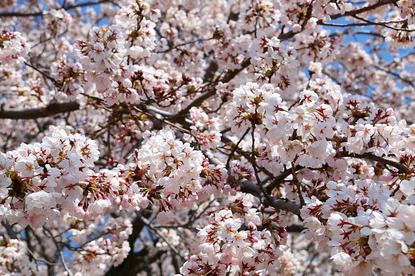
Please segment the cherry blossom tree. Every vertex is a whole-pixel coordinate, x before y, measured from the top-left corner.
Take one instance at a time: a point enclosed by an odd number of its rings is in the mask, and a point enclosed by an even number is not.
[[[0,9],[0,275],[376,275],[415,275],[415,57],[413,37],[415,30],[415,0],[25,0],[1,0]]]

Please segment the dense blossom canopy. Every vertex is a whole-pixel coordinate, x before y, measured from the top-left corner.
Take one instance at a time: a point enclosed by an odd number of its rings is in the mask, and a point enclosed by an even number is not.
[[[415,30],[415,0],[25,0],[1,0],[0,9],[0,275],[279,275],[415,275],[415,57],[413,37]]]

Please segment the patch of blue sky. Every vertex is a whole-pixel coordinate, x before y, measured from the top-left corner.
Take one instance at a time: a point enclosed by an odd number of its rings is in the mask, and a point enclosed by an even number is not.
[[[373,37],[372,33],[378,33],[378,30],[373,26],[352,26],[348,27],[330,26],[323,26],[323,28],[333,33],[342,33],[347,30],[353,30],[352,33],[345,36],[342,41],[342,45],[346,45],[353,42],[358,43],[368,54],[372,56],[376,54],[379,59],[381,59],[384,64],[389,64],[387,63],[393,62],[396,57],[403,57],[409,54],[414,53],[414,49],[412,47],[406,48],[403,47],[398,49],[392,54],[388,45],[386,41],[383,41],[380,45],[376,45],[378,48],[375,53],[374,44],[370,43],[374,36]],[[339,25],[346,25],[357,22],[355,20],[351,20],[346,18],[340,18],[338,19],[329,21],[328,23]],[[376,87],[368,86],[368,90],[366,92],[366,96],[370,97],[376,91]],[[402,88],[406,85],[398,80],[397,84],[398,88]],[[409,67],[405,67],[405,70],[414,71],[415,67],[414,65]],[[337,68],[341,66],[339,63],[334,62],[330,65]],[[375,19],[371,19],[369,20],[376,21]],[[399,74],[399,71],[394,73]],[[386,90],[385,93],[389,93]]]
[[[361,26],[345,27],[341,27],[323,26],[323,28],[332,32],[342,32],[348,29],[352,29],[359,32],[358,34],[354,34],[346,35],[342,42],[345,45],[351,42],[355,42],[360,43],[363,48],[370,54],[374,52],[370,41],[374,37],[369,33],[376,33],[379,31],[373,26]],[[388,48],[387,42],[384,41],[381,46],[380,56],[385,62],[389,62],[393,61],[394,57],[390,52]],[[346,18],[340,18],[338,19],[329,21],[328,23],[343,25],[351,24],[357,22],[354,20],[350,20]],[[396,51],[399,56],[404,56],[414,51],[414,49],[410,47],[409,48],[405,48],[401,47]],[[374,18],[373,21],[377,21]],[[382,29],[386,29],[383,26]]]

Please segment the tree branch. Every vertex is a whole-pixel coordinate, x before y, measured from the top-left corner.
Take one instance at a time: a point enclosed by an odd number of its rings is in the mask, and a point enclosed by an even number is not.
[[[287,199],[277,199],[273,197],[269,196],[265,196],[265,201],[268,205],[273,207],[278,210],[281,210],[289,212],[297,215],[300,216],[300,206],[294,202]],[[262,192],[260,188],[255,184],[251,182],[245,181],[243,182],[242,182],[240,187],[242,192],[249,193],[257,197],[260,197]]]
[[[217,80],[209,89],[206,93],[201,95],[197,98],[192,101],[187,107],[183,109],[173,117],[180,118],[184,116],[189,112],[192,107],[197,107],[201,105],[204,101],[213,96],[216,94],[216,89]],[[228,71],[220,80],[220,82],[225,83],[229,82],[230,81],[235,77],[242,71],[250,65],[250,58],[247,58],[241,63],[240,68],[233,70]]]
[[[371,153],[366,153],[360,154],[344,152],[339,154],[335,156],[338,157],[348,157],[353,158],[364,159],[374,161],[387,165],[391,166],[399,170],[399,172],[404,173],[409,173],[410,171],[408,168],[398,162],[378,156],[374,155]]]
[[[284,170],[279,176],[275,177],[271,183],[266,187],[266,191],[267,193],[271,193],[276,186],[283,181],[290,175],[291,175],[293,171],[298,171],[304,168],[298,164],[294,169],[294,170],[291,168]]]
[[[2,12],[0,13],[0,17],[31,17],[42,16],[44,15],[44,11],[34,12],[26,12],[28,13],[21,12],[5,11],[7,12]],[[79,8],[97,5],[105,3],[110,3],[113,1],[109,0],[98,0],[100,1],[92,2],[86,2],[73,5],[69,5],[65,7],[62,8],[65,10],[71,10]]]
[[[376,9],[385,5],[392,4],[394,4],[398,1],[396,0],[382,0],[378,2],[378,3],[357,9],[338,14],[332,15],[330,17],[332,20],[337,19],[341,17],[348,16],[355,16],[372,10]]]
[[[294,214],[300,216],[300,206],[298,205],[294,202],[287,199],[277,199],[272,197],[268,197],[270,198],[267,198],[267,203],[271,206],[278,210],[281,210],[293,213]]]
[[[54,103],[50,104],[45,107],[41,108],[35,108],[20,110],[0,110],[0,119],[34,119],[46,117],[78,110],[80,107],[79,103],[75,102],[68,102],[66,103]]]

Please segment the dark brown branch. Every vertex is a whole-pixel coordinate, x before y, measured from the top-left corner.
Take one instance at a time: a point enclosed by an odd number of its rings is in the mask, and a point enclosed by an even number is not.
[[[229,169],[229,166],[232,158],[234,154],[237,150],[238,149],[240,144],[243,140],[250,130],[250,128],[249,127],[241,137],[234,147],[232,148],[231,152],[228,157],[225,168],[228,169]]]
[[[273,197],[267,195],[264,199],[267,204],[272,207],[278,210],[286,211],[297,215],[300,216],[300,206],[294,202],[286,199],[277,199]],[[262,192],[260,188],[256,184],[251,182],[245,181],[246,182],[242,182],[240,187],[242,192],[249,193],[257,197],[260,197]]]
[[[410,80],[403,77],[398,73],[391,71],[387,69],[385,69],[377,65],[371,65],[375,68],[389,74],[398,79],[414,88],[415,88],[415,83]]]
[[[354,18],[361,21],[365,22],[368,26],[371,25],[383,26],[383,27],[397,31],[412,32],[414,32],[415,30],[415,29],[399,28],[393,27],[386,24],[393,23],[398,23],[396,22],[374,22],[358,16],[356,15],[354,15],[353,18]]]
[[[409,173],[409,169],[400,163],[383,157],[377,156],[371,153],[367,153],[359,154],[343,152],[336,155],[337,158],[348,157],[353,158],[364,159],[379,162],[385,165],[388,165],[397,169],[402,173]],[[294,169],[290,168],[283,171],[279,176],[275,177],[271,183],[266,187],[266,192],[271,193],[272,191],[278,184],[283,182],[288,176],[292,174],[293,170]],[[295,172],[304,168],[301,166],[297,165],[294,170]]]
[[[176,114],[174,117],[178,118],[182,118],[189,112],[192,107],[196,107],[201,106],[203,102],[216,94],[216,84],[218,82],[214,82],[216,83],[214,84],[210,86],[208,91],[197,98],[186,107]],[[228,71],[220,80],[220,82],[225,83],[229,82],[230,81],[234,78],[242,71],[250,65],[250,58],[247,58],[241,63],[240,68],[233,70]]]
[[[7,12],[2,12],[0,13],[0,17],[31,17],[42,16],[44,15],[44,11],[34,12],[26,12],[28,13],[21,12],[5,11]],[[65,10],[71,10],[79,8],[97,5],[105,3],[110,3],[113,1],[107,0],[98,0],[100,1],[90,2],[86,2],[73,5],[69,5],[65,7],[62,8]]]
[[[364,159],[374,161],[387,165],[391,166],[399,170],[399,172],[404,173],[409,173],[410,171],[409,169],[400,163],[383,157],[377,156],[371,153],[365,153],[361,154],[342,152],[344,153],[340,153],[335,157],[348,157],[353,158]]]
[[[324,26],[335,27],[342,28],[359,27],[363,27],[372,25],[376,25],[375,24],[363,23],[350,23],[342,24],[330,23],[320,22],[317,24]],[[380,23],[382,22],[378,22]],[[377,24],[379,25],[381,24]]]
[[[203,82],[206,83],[211,82],[214,78],[215,74],[219,68],[219,66],[217,62],[215,61],[211,61],[205,72],[203,79]]]
[[[298,233],[302,232],[305,228],[304,226],[296,224],[294,224],[286,227],[286,231],[290,233]]]
[[[346,13],[341,13],[333,15],[329,16],[332,20],[347,16],[355,16],[372,10],[376,9],[385,5],[394,4],[398,1],[396,0],[382,0],[378,2],[372,5],[371,5],[357,9],[345,12]]]
[[[20,110],[0,110],[0,119],[35,119],[40,118],[47,117],[63,113],[71,112],[79,109],[80,105],[76,102],[68,102],[66,103],[54,103],[50,104],[45,107],[41,108],[35,108]]]
[[[222,135],[221,140],[222,142],[230,145],[232,149],[236,149],[236,152],[242,156],[246,159],[252,164],[254,162],[252,158],[251,153],[249,152],[244,151],[235,145],[226,135]],[[273,178],[274,176],[272,173],[263,167],[258,167],[262,173],[266,174],[268,177]]]
[[[303,169],[303,167],[298,165],[294,168],[294,170],[291,168],[284,170],[281,174],[274,178],[272,182],[266,187],[266,191],[267,193],[271,193],[276,186],[284,181],[285,179],[286,178],[294,172],[292,171],[297,171]]]
[[[290,31],[286,33],[283,33],[278,36],[278,39],[282,41],[289,39],[293,37],[297,34],[303,31],[306,26],[312,15],[312,11],[313,5],[314,0],[308,5],[308,6],[306,15],[304,20],[301,25],[301,31],[298,32]]]
[[[276,199],[272,197],[268,198],[267,199],[267,203],[271,206],[278,210],[281,210],[289,212],[294,214],[300,216],[300,206],[295,203],[295,202],[285,199]]]

